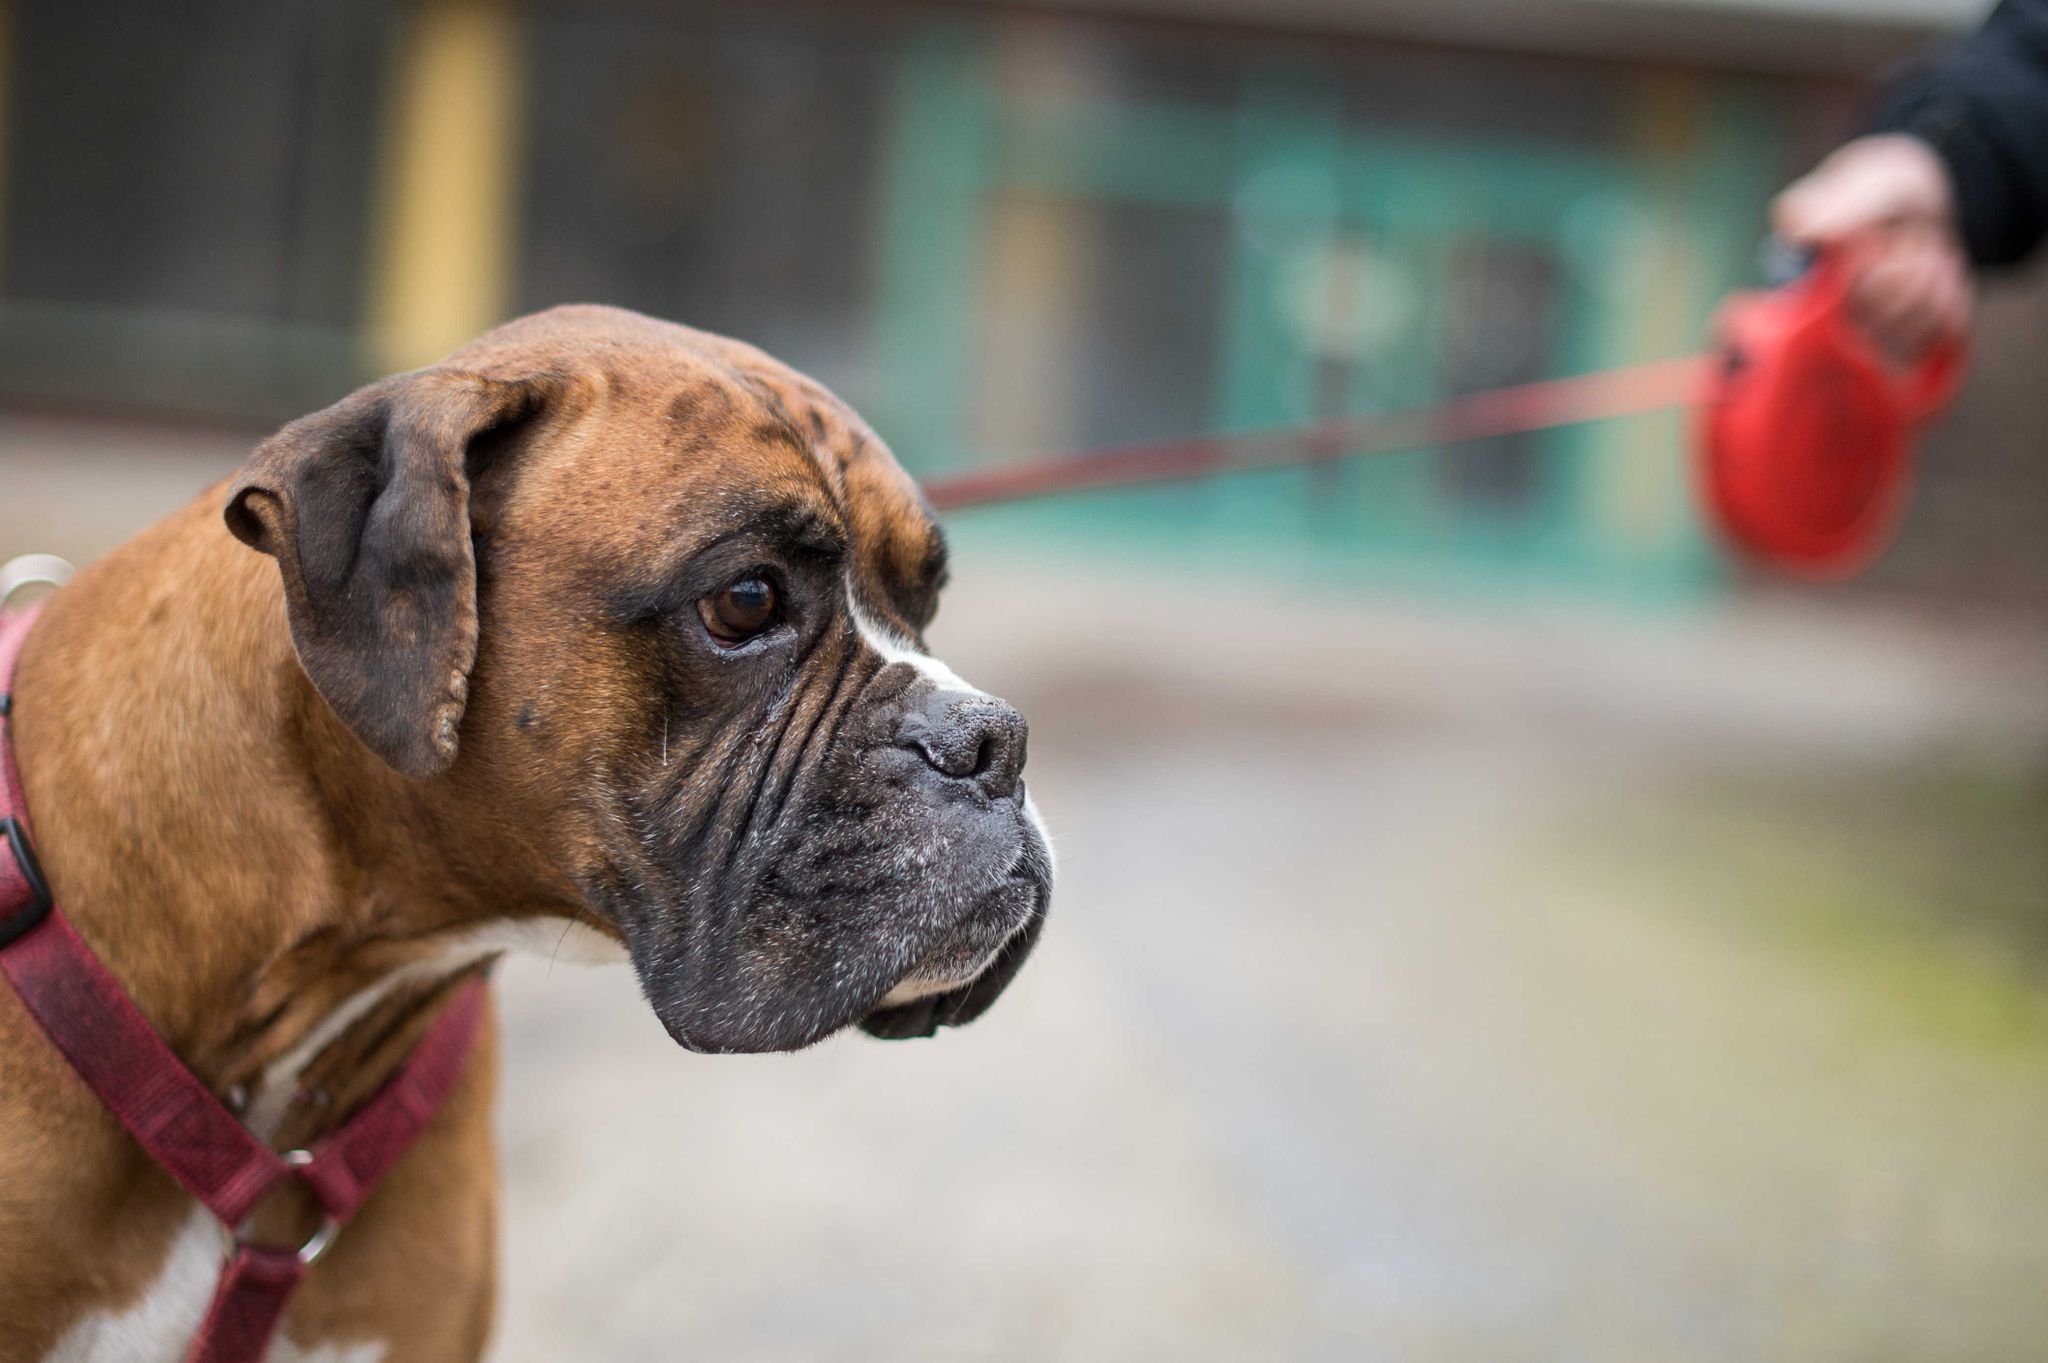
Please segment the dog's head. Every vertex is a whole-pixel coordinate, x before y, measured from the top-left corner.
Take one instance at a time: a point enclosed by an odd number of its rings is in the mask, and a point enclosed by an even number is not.
[[[1012,707],[964,682],[922,647],[947,570],[944,540],[915,486],[872,432],[825,389],[748,346],[614,309],[579,306],[514,321],[429,369],[379,382],[271,437],[232,486],[225,514],[234,535],[277,559],[296,657],[336,718],[376,757],[432,795],[423,817],[462,831],[455,857],[502,891],[496,866],[534,867],[525,901],[502,910],[590,915],[624,941],[648,999],[673,1037],[693,1050],[732,1051],[800,1048],[856,1020],[880,1036],[918,1035],[977,1016],[1007,983],[1038,933],[1052,883],[1049,848],[1022,782],[1027,727]]]

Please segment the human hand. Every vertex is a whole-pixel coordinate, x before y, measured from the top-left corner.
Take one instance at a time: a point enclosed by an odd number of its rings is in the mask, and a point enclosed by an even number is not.
[[[1914,359],[1943,337],[1967,334],[1974,306],[1968,262],[1955,228],[1953,195],[1945,165],[1927,143],[1906,134],[1864,136],[1845,145],[1777,196],[1771,211],[1775,232],[1794,243],[1847,250],[1852,277],[1850,304],[1857,321],[1888,351],[1902,359]]]

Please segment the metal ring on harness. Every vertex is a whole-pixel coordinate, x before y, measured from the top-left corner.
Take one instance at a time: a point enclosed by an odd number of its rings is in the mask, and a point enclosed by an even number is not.
[[[310,1267],[324,1256],[340,1232],[343,1224],[332,1214],[323,1214],[319,1225],[294,1253],[302,1266]],[[225,1259],[232,1260],[245,1243],[241,1238],[239,1229],[221,1224],[219,1228]],[[300,1148],[281,1153],[279,1157],[286,1166],[295,1170],[303,1168],[314,1162],[315,1157],[311,1151]]]

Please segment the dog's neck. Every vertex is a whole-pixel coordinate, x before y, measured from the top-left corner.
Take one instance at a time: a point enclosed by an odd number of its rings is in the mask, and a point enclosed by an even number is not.
[[[362,1096],[394,1067],[452,975],[499,948],[474,897],[451,892],[429,857],[399,855],[381,830],[420,816],[402,779],[382,768],[342,732],[297,667],[281,615],[273,564],[235,543],[222,528],[212,492],[93,566],[50,600],[24,654],[14,693],[17,752],[41,857],[66,914],[184,1061],[220,1093],[249,1101],[251,1124],[281,1138]],[[302,1090],[310,1110],[294,1116],[285,1107]]]

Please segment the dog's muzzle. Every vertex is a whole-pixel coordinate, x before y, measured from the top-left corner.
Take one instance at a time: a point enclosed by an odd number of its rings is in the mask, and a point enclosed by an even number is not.
[[[1006,702],[981,692],[939,687],[904,714],[897,745],[916,757],[924,767],[914,778],[924,799],[954,805],[966,826],[958,840],[959,874],[984,880],[966,911],[860,1023],[872,1034],[889,1038],[930,1035],[940,1026],[964,1024],[985,1009],[1006,984],[1032,946],[1050,898],[1053,870],[1050,846],[1022,779],[1029,730],[1022,716]]]

